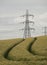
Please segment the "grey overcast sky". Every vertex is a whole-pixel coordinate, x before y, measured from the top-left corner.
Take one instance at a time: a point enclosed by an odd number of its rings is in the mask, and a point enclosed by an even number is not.
[[[25,14],[27,8],[29,10],[29,13],[34,14],[35,17],[34,17],[34,22],[35,22],[36,29],[37,28],[37,26],[41,26],[41,27],[46,25],[47,26],[47,0],[0,0],[0,39],[13,38],[13,37],[20,37],[22,32],[20,32],[19,34],[18,33],[19,31],[17,31],[17,28],[19,28],[19,27],[22,28],[23,25],[19,25],[19,24],[18,25],[16,23],[20,21],[23,21],[23,20],[21,20],[20,18],[18,18],[18,16],[22,15],[22,14]],[[40,31],[37,29],[36,33],[34,35],[41,35],[42,33],[38,33]],[[20,26],[18,27],[18,26]],[[40,28],[38,27],[38,28]],[[17,32],[16,31],[17,31]],[[37,31],[38,31],[38,32]],[[42,31],[41,32],[42,32]],[[33,34],[32,34],[33,35]]]
[[[32,12],[40,14],[43,13],[47,12],[47,0],[0,0],[0,13],[1,15],[0,16],[15,16],[17,12],[18,13],[22,11],[23,12],[27,9],[31,10]]]

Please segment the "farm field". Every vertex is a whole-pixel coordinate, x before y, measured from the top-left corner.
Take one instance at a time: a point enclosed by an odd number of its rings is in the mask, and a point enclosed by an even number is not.
[[[41,37],[32,38],[28,38],[24,39],[20,38],[7,40],[0,40],[0,65],[47,65],[47,36],[39,36]]]
[[[47,57],[47,36],[43,36],[45,37],[38,37],[34,44],[33,43],[32,50],[36,55],[45,56]]]

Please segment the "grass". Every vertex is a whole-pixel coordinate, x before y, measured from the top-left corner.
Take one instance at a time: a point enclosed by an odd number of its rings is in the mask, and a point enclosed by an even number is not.
[[[13,46],[13,45],[18,43],[19,42],[23,40],[24,39],[19,39],[21,38],[17,39],[14,39],[10,40],[12,39],[8,40],[0,40],[0,65],[3,65],[1,64],[5,65],[1,62],[5,62],[4,63],[6,62],[7,64],[9,60],[5,59],[3,55],[4,55],[4,54],[7,50],[8,49]]]
[[[30,61],[32,57],[31,53],[27,52],[29,51],[27,50],[29,45],[34,39],[30,38],[28,38],[26,39],[17,46],[12,49],[14,50],[11,50],[10,54],[9,52],[9,58],[13,60],[22,61]]]
[[[32,48],[32,52],[33,50],[35,54],[42,56],[47,56],[47,36],[40,36],[42,37],[38,37],[36,41],[33,45]]]
[[[10,40],[12,39],[8,40],[0,40],[0,65],[47,65],[47,36],[40,36],[42,37],[37,37],[36,41],[35,38],[28,38],[23,41],[23,42],[20,41],[24,40],[19,38],[20,39],[14,39]],[[9,50],[7,58],[4,57],[4,54],[7,54],[5,53]],[[22,43],[18,43],[20,42]]]

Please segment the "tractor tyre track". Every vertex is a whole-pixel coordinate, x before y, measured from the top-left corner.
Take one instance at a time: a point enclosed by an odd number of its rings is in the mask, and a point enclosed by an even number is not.
[[[22,41],[18,42],[18,43],[13,45],[13,46],[6,50],[6,51],[3,56],[4,56],[5,59],[10,60],[9,56],[8,58],[9,53],[13,48],[25,40],[23,39]]]
[[[8,48],[4,54],[4,58],[8,60],[12,60],[8,57],[10,51],[16,46],[18,45],[26,39],[23,39],[23,40],[19,42],[16,44],[15,44],[9,48]],[[31,48],[34,43],[37,39],[38,38],[34,38],[34,39],[29,45],[27,50],[34,55],[36,54],[32,51],[32,49]]]
[[[36,55],[32,50],[32,46],[35,42],[37,39],[38,38],[34,38],[34,39],[29,45],[27,50],[34,55]]]

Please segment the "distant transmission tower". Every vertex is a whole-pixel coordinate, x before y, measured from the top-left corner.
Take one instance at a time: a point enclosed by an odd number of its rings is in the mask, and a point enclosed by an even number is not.
[[[29,21],[29,16],[32,16],[33,19],[34,15],[29,14],[28,10],[26,10],[26,15],[22,15],[22,17],[26,17],[26,18],[25,22],[21,22],[24,23],[25,23],[25,25],[24,29],[20,29],[23,30],[24,30],[24,36],[22,37],[27,38],[31,37],[31,34],[30,30],[36,30],[34,28],[30,28],[29,23],[33,23],[34,25],[34,22],[33,21]]]
[[[46,37],[47,33],[47,27],[45,27],[47,26],[43,27],[44,31],[44,34]]]

